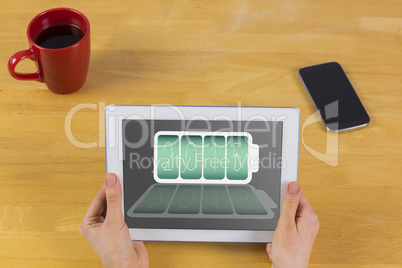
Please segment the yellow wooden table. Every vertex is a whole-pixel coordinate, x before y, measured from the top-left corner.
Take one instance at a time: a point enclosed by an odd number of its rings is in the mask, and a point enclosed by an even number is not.
[[[311,257],[311,267],[402,267],[402,119],[402,3],[398,0],[371,1],[363,0],[309,1],[305,0],[205,1],[151,0],[129,1],[18,1],[2,0],[0,14],[0,60],[3,64],[0,74],[0,267],[88,267],[101,265],[96,254],[79,232],[79,226],[89,204],[103,183],[105,164],[102,108],[109,104],[145,105],[154,104],[193,105],[245,106],[292,106],[300,108],[302,125],[316,111],[296,73],[301,66],[336,60],[342,64],[371,117],[371,124],[363,129],[342,133],[337,136],[338,148],[330,161],[339,160],[335,168],[307,150],[325,153],[327,133],[319,122],[304,128],[304,140],[300,145],[299,180],[305,193],[318,214],[321,226]],[[13,53],[27,48],[26,29],[29,22],[39,12],[58,6],[72,7],[86,14],[92,25],[92,50],[89,74],[85,86],[78,92],[66,96],[53,94],[42,83],[17,81],[8,74],[6,63]],[[269,261],[263,244],[146,242],[152,267],[266,267]],[[78,111],[72,119],[72,133],[77,141],[88,143],[90,148],[80,148],[71,143],[65,131],[65,119],[70,109],[83,104],[92,107]],[[18,66],[19,71],[31,71],[35,68],[33,62],[25,61]]]

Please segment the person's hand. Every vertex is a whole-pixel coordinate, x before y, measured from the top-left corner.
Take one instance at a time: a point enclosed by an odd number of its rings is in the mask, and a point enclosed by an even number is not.
[[[272,244],[268,244],[266,249],[272,264],[272,268],[303,268],[308,267],[309,259],[314,242],[320,226],[317,215],[309,203],[305,195],[301,192],[299,183],[295,182],[292,182],[288,184],[284,197],[282,212],[276,229],[274,235]]]
[[[149,267],[148,255],[143,242],[135,241],[131,241],[129,231],[122,214],[122,192],[120,183],[116,174],[107,174],[105,178],[105,184],[99,191],[90,205],[81,225],[80,230],[82,234],[89,242],[99,256],[104,267],[117,267],[121,268],[128,267]]]

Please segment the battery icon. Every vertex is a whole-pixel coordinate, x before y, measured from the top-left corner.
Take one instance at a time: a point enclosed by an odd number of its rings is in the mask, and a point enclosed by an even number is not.
[[[207,132],[185,131],[158,131],[154,137],[154,179],[160,183],[176,183],[229,184],[246,184],[250,182],[252,178],[252,173],[257,172],[259,168],[259,146],[252,143],[252,136],[246,132]]]

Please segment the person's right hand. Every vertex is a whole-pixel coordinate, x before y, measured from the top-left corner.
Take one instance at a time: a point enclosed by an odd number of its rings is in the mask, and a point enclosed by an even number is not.
[[[272,268],[304,268],[308,267],[309,259],[314,242],[320,226],[317,215],[309,203],[305,195],[301,192],[299,183],[295,182],[290,182],[285,192],[281,215],[276,229],[274,235],[272,244],[268,244],[266,250],[272,262]]]

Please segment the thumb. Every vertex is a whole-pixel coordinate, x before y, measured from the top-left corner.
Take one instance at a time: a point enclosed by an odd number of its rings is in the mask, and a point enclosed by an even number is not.
[[[301,197],[300,186],[298,182],[290,182],[286,190],[284,197],[283,205],[282,209],[281,216],[280,216],[282,224],[287,225],[285,226],[290,226],[295,223],[295,219],[297,210],[300,200]]]
[[[110,173],[105,175],[105,186],[106,198],[107,206],[106,217],[105,221],[107,221],[113,224],[114,223],[123,221],[122,206],[122,195],[121,186],[118,177],[114,173]]]

